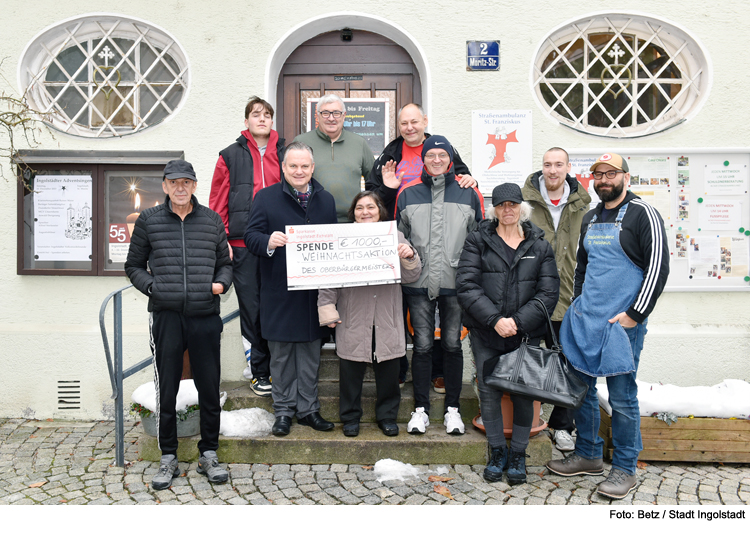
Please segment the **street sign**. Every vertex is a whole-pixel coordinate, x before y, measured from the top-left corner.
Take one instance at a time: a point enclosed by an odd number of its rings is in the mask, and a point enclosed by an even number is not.
[[[499,70],[500,64],[500,41],[467,41],[467,71],[495,71]]]

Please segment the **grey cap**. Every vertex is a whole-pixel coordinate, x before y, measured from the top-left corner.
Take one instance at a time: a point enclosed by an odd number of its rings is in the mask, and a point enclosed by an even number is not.
[[[177,159],[169,161],[165,167],[164,172],[163,179],[177,179],[186,178],[197,182],[197,177],[192,165],[185,160]]]
[[[520,187],[514,183],[505,183],[494,187],[492,194],[492,203],[493,207],[508,201],[518,204],[523,203],[523,196]]]

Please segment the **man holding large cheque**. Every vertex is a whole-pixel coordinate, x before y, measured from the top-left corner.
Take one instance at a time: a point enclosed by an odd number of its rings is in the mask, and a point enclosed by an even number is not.
[[[287,290],[286,239],[285,229],[287,225],[336,224],[337,218],[334,198],[313,177],[314,163],[312,151],[305,143],[293,142],[286,149],[282,163],[283,181],[259,191],[256,195],[244,238],[248,250],[260,257],[261,293],[261,335],[269,341],[273,404],[276,418],[272,431],[277,437],[289,434],[293,415],[299,423],[320,431],[332,431],[334,424],[320,417],[320,403],[318,397],[318,372],[320,361],[321,338],[328,335],[328,328],[319,326],[317,312],[317,290]]]

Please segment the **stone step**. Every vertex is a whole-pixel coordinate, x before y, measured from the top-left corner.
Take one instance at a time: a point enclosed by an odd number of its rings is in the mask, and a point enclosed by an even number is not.
[[[339,364],[340,358],[336,355],[335,348],[335,344],[324,344],[321,350],[321,360],[319,372],[319,381],[338,381],[339,377]],[[371,365],[368,365],[364,379],[367,382],[374,382],[374,373]],[[411,349],[407,349],[407,358],[409,362],[409,369],[407,373],[407,381],[412,380],[411,369]]]
[[[229,394],[223,410],[233,410],[247,408],[259,407],[273,413],[271,397],[259,397],[250,389],[249,382],[245,381],[222,382],[221,389]],[[339,422],[339,382],[327,381],[320,381],[318,387],[321,406],[321,414],[325,419],[335,422]],[[460,399],[460,411],[465,424],[470,425],[471,421],[479,412],[479,402],[471,385],[464,383]],[[375,412],[376,390],[374,382],[363,382],[362,407],[363,411],[362,422],[376,422]],[[401,390],[402,397],[397,422],[408,423],[414,408],[412,383],[406,383]],[[443,419],[445,395],[430,390],[430,421],[442,423]]]
[[[459,436],[447,435],[443,424],[431,424],[424,435],[411,435],[406,432],[406,424],[400,424],[400,434],[395,437],[385,437],[376,424],[362,424],[359,436],[352,438],[343,436],[341,424],[337,424],[334,430],[329,432],[318,432],[294,422],[290,435],[283,437],[270,436],[248,439],[221,436],[217,453],[220,461],[226,463],[311,464],[354,464],[371,465],[379,460],[388,458],[411,464],[450,464],[482,465],[487,463],[487,443],[484,433],[467,424],[466,434]],[[542,466],[551,459],[551,442],[545,431],[531,438],[527,452],[529,466]],[[138,442],[139,455],[144,460],[159,461],[161,456],[155,437],[142,434]],[[178,460],[186,462],[197,461],[199,436],[179,439]]]
[[[395,437],[385,437],[375,422],[375,399],[376,391],[372,369],[368,368],[363,386],[361,430],[358,437],[350,438],[343,435],[339,414],[339,360],[332,345],[325,345],[322,351],[319,386],[321,416],[337,424],[332,432],[316,432],[311,428],[294,423],[290,435],[281,438],[270,435],[259,438],[220,437],[218,453],[220,461],[228,463],[307,464],[358,464],[371,465],[381,459],[388,458],[411,464],[454,464],[481,465],[487,462],[487,444],[485,434],[472,425],[472,420],[479,412],[479,403],[471,384],[463,383],[461,397],[461,414],[466,426],[466,435],[454,436],[446,434],[443,419],[445,395],[430,390],[430,425],[425,435],[409,435],[405,429],[414,408],[413,383],[407,382],[401,390],[402,399],[398,415],[400,434]],[[272,397],[260,397],[253,393],[247,380],[221,383],[221,390],[229,393],[223,410],[259,407],[273,414]],[[529,441],[527,465],[541,466],[552,458],[552,446],[548,434],[544,431]],[[156,438],[143,434],[138,441],[139,455],[146,460],[159,461],[160,455]],[[196,461],[198,457],[197,443],[200,437],[179,438],[178,457],[180,461]]]

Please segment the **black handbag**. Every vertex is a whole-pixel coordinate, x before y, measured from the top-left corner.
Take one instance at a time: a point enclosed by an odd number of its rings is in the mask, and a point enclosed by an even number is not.
[[[589,387],[574,374],[573,370],[563,353],[553,329],[551,321],[544,304],[539,298],[533,298],[542,308],[547,319],[547,326],[553,340],[552,348],[529,345],[527,335],[523,340],[520,346],[512,352],[501,355],[492,373],[484,377],[484,382],[488,385],[507,393],[567,408],[578,409],[582,404]]]

